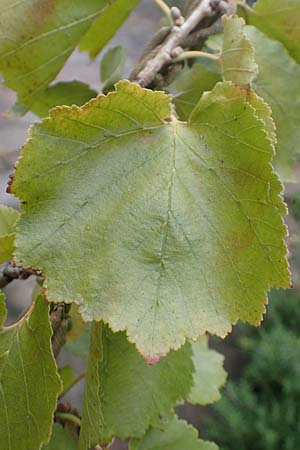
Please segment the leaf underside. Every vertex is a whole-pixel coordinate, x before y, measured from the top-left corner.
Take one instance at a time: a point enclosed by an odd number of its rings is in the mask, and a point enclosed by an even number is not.
[[[11,191],[22,200],[24,212],[18,224],[16,260],[21,266],[34,268],[43,272],[48,300],[74,302],[80,305],[80,312],[85,320],[103,320],[109,323],[113,331],[124,330],[145,357],[158,357],[180,347],[187,338],[196,338],[207,331],[224,336],[238,319],[254,324],[260,323],[266,300],[266,291],[272,287],[289,287],[289,277],[284,240],[286,230],[282,218],[286,210],[280,195],[282,187],[270,164],[275,153],[264,129],[261,113],[257,116],[254,108],[248,103],[246,91],[227,82],[217,84],[213,91],[204,95],[194,110],[187,124],[170,117],[170,98],[162,93],[149,91],[129,82],[120,82],[115,93],[92,100],[82,108],[58,108],[52,111],[50,117],[33,127],[16,170]]]

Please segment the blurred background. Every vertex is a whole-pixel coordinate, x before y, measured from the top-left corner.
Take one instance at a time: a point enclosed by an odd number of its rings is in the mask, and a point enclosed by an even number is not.
[[[199,429],[202,437],[215,441],[222,450],[296,450],[300,448],[300,232],[300,183],[286,184],[285,197],[289,210],[287,221],[289,232],[288,245],[294,288],[289,291],[275,291],[270,293],[266,318],[259,330],[245,325],[238,324],[231,335],[223,341],[215,338],[210,339],[211,346],[225,355],[225,367],[228,373],[228,382],[222,393],[224,397],[217,404],[208,408],[185,405],[178,408],[179,414]],[[5,193],[8,176],[13,170],[13,166],[26,139],[28,126],[39,119],[32,112],[20,117],[8,113],[16,101],[15,93],[0,86],[0,202],[18,208],[18,202],[14,197]],[[143,0],[108,46],[123,45],[126,49],[125,74],[129,73],[133,63],[137,61],[149,39],[161,25],[161,13],[151,0]],[[87,54],[75,51],[57,78],[58,81],[80,80],[90,84],[96,91],[101,91],[100,68],[101,54],[91,63]],[[26,310],[31,302],[35,281],[34,276],[25,281],[13,281],[5,290],[9,312],[7,323],[12,323]],[[61,353],[58,360],[60,367],[71,363],[78,374],[84,370],[87,334],[83,334],[79,345],[70,343]],[[66,400],[80,410],[83,382],[79,382],[67,395]],[[113,448],[120,450],[127,449],[126,443],[116,442]],[[181,1],[169,1],[172,6]]]

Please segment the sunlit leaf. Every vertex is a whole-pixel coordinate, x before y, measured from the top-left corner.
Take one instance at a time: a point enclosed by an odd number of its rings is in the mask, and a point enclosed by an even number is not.
[[[82,108],[59,108],[51,111],[51,116],[32,128],[30,138],[23,149],[11,189],[23,202],[24,213],[18,223],[16,259],[19,264],[43,271],[48,301],[72,301],[80,305],[80,312],[85,320],[103,320],[108,322],[114,331],[126,329],[130,341],[136,343],[139,350],[145,357],[158,357],[181,346],[187,337],[196,339],[207,331],[224,336],[238,319],[254,324],[259,324],[265,307],[266,291],[272,287],[286,287],[290,285],[284,240],[286,230],[282,217],[286,209],[280,196],[282,187],[271,166],[274,149],[264,129],[265,125],[261,114],[257,117],[254,108],[247,102],[247,92],[227,82],[217,84],[212,92],[204,94],[194,110],[188,123],[178,122],[171,114],[168,96],[141,88],[129,81],[117,84],[117,92],[93,100]],[[80,277],[74,268],[80,267]]]

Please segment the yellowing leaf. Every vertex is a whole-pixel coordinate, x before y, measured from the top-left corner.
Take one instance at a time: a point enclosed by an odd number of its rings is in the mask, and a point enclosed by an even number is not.
[[[254,50],[249,40],[244,36],[244,27],[245,23],[242,18],[231,16],[223,16],[224,28],[224,39],[222,53],[222,71],[224,80],[233,82],[240,85],[250,84],[256,76],[258,69],[257,65],[254,61]]]
[[[225,383],[227,375],[223,367],[224,357],[217,352],[208,348],[207,338],[203,337],[196,342],[192,344],[193,362],[195,367],[193,386],[188,397],[188,401],[193,404],[206,405],[215,402],[221,398],[220,389]]]
[[[84,450],[98,443],[105,444],[109,443],[114,436],[123,439],[130,437],[141,437],[150,425],[160,425],[160,416],[172,416],[172,409],[176,403],[187,397],[192,383],[193,366],[191,349],[189,343],[176,352],[171,352],[156,365],[148,365],[133,345],[127,341],[125,333],[113,333],[106,327],[102,328],[102,324],[94,324],[92,328],[89,360],[84,400],[80,449]]]
[[[171,114],[168,95],[140,88],[133,83],[122,82],[117,85],[117,92],[93,100],[81,108],[57,108],[40,124],[35,125],[25,146],[15,174],[12,190],[23,202],[23,213],[18,224],[16,259],[21,266],[35,268],[43,272],[48,301],[78,303],[84,320],[105,320],[114,331],[127,330],[128,337],[145,357],[158,358],[173,348],[178,349],[188,337],[196,339],[207,331],[224,336],[238,319],[254,324],[259,324],[265,307],[266,291],[273,287],[290,287],[284,239],[287,231],[282,219],[285,209],[280,195],[282,187],[271,166],[274,150],[265,130],[265,123],[248,101],[246,91],[227,82],[217,84],[213,91],[203,95],[187,123],[178,122]],[[80,278],[73,267],[80,267]]]
[[[74,0],[70,1],[60,0],[51,1],[47,0],[27,0],[21,1],[1,0],[0,21],[1,34],[0,47],[0,70],[5,80],[5,85],[17,92],[19,101],[29,109],[44,90],[56,76],[83,36],[92,24],[94,20],[100,16],[108,6],[109,0]]]
[[[31,311],[26,314],[21,320],[12,327],[2,328],[0,332],[0,435],[1,448],[9,450],[39,450],[42,444],[48,442],[51,434],[53,415],[56,405],[57,397],[61,389],[61,385],[52,353],[50,341],[51,335],[51,329],[49,321],[48,307],[43,297],[39,297]]]
[[[143,438],[139,440],[132,440],[130,443],[129,450],[204,450],[218,450],[218,447],[213,443],[205,441],[199,439],[197,430],[183,420],[179,420],[176,416],[168,423],[167,423],[164,429],[153,428],[149,430]]]
[[[16,223],[20,215],[19,212],[12,208],[8,207],[4,205],[0,205],[0,263],[10,260],[13,256],[15,235],[15,231]]]
[[[140,0],[116,0],[107,10],[103,15],[96,20],[91,28],[81,40],[79,46],[80,50],[89,52],[91,58],[95,58],[97,55],[114,35],[128,17],[134,8],[139,4]]]
[[[266,34],[272,39],[280,41],[288,50],[291,55],[295,58],[297,62],[300,62],[300,4],[299,0],[258,0],[254,5],[254,9],[253,13],[247,13],[248,22],[252,25],[254,25]]]

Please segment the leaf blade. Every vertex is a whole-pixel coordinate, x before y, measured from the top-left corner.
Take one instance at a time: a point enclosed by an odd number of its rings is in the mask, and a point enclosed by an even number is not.
[[[275,153],[264,129],[264,123],[247,101],[247,92],[229,83],[218,84],[211,93],[204,95],[193,112],[189,123],[180,123],[170,117],[169,97],[161,93],[146,90],[128,82],[117,84],[117,92],[94,100],[82,108],[61,108],[53,111],[51,117],[35,127],[19,162],[12,189],[26,204],[19,224],[16,257],[19,264],[41,270],[46,278],[47,294],[51,301],[77,302],[85,320],[104,320],[116,331],[126,329],[130,340],[146,358],[157,358],[182,345],[186,338],[196,339],[207,331],[224,336],[238,318],[256,324],[260,322],[268,289],[276,286],[289,287],[289,277],[284,240],[286,230],[282,218],[285,208],[280,194],[282,187],[270,164]],[[85,285],[68,267],[69,256],[85,272]],[[82,252],[84,248],[86,263],[82,268]],[[44,150],[51,147],[47,161]],[[51,172],[55,173],[55,180],[48,177]],[[203,189],[204,184],[212,188]]]
[[[22,450],[32,449],[38,450],[42,443],[47,443],[51,434],[53,415],[56,405],[57,397],[61,389],[61,385],[52,353],[50,341],[51,335],[51,330],[48,313],[48,308],[43,297],[38,298],[30,315],[26,316],[18,323],[12,327],[2,329],[0,336],[0,352],[1,356],[0,367],[0,394],[2,398],[0,412],[1,423],[5,425],[0,428],[1,443],[8,449],[18,448]],[[40,364],[35,364],[37,356]]]

